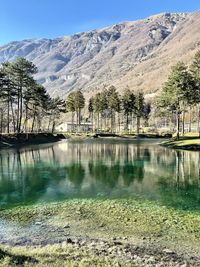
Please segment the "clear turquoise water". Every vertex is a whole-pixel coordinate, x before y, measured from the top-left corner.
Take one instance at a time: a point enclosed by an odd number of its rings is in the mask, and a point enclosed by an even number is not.
[[[0,203],[1,207],[34,203],[42,203],[67,199],[80,198],[144,198],[159,202],[162,205],[171,206],[178,208],[192,210],[196,210],[200,209],[200,152],[182,151],[178,151],[162,147],[158,145],[159,140],[127,141],[129,140],[90,140],[79,142],[71,141],[67,141],[51,144],[29,146],[24,148],[0,150]]]

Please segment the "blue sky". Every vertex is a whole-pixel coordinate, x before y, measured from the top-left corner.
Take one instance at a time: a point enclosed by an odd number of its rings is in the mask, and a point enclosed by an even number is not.
[[[78,32],[87,31],[92,29],[99,28],[123,21],[140,19],[152,15],[163,12],[188,12],[196,10],[200,10],[200,0],[125,0],[0,0],[0,7],[1,11],[0,18],[0,45],[7,43],[11,41],[33,38],[52,38],[65,35],[69,35]]]

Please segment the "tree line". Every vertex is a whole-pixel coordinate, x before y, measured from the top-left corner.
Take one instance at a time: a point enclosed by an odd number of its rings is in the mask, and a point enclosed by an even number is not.
[[[74,132],[80,130],[81,122],[91,122],[93,132],[105,131],[115,133],[123,131],[127,132],[134,131],[138,134],[140,133],[141,121],[143,121],[143,126],[148,126],[148,121],[154,117],[162,122],[165,121],[176,128],[176,137],[179,138],[181,130],[184,136],[185,130],[185,121],[189,113],[189,132],[193,121],[197,124],[198,131],[200,137],[200,50],[195,55],[193,60],[190,66],[186,66],[183,62],[179,62],[172,67],[170,73],[159,94],[154,101],[149,102],[145,101],[143,92],[135,92],[127,88],[120,94],[114,86],[105,88],[94,95],[86,102],[84,95],[80,89],[69,93],[66,100],[50,97],[46,90],[42,85],[37,83],[33,76],[38,72],[36,66],[31,62],[23,58],[18,58],[12,62],[5,62],[1,64],[0,69],[0,132],[13,132],[18,133],[25,132],[54,131],[57,120],[62,112],[70,112],[72,125],[71,131]],[[82,110],[89,115],[84,118]],[[156,127],[156,123],[151,122],[151,126]]]
[[[143,93],[139,92],[135,94],[131,90],[127,88],[122,95],[119,94],[114,86],[110,86],[109,88],[97,93],[89,99],[88,104],[88,108],[89,118],[88,118],[91,122],[93,131],[106,131],[114,133],[121,131],[122,126],[124,131],[129,131],[129,126],[136,127],[136,131],[139,135],[140,129],[140,124],[141,118],[144,118],[147,122],[148,120],[151,109],[150,104],[145,102]],[[71,113],[72,126],[75,122],[74,119],[76,113],[76,128],[80,126],[81,118],[81,111],[85,106],[85,99],[83,94],[80,89],[79,91],[72,92],[68,95],[66,103],[67,105],[67,111]],[[72,132],[75,128],[72,127]]]
[[[6,132],[8,133],[12,132],[16,133],[40,131],[45,130],[50,130],[54,131],[55,124],[55,120],[63,109],[65,109],[65,102],[58,98],[51,98],[44,87],[36,82],[36,81],[32,76],[37,73],[37,68],[33,63],[23,58],[18,58],[13,62],[5,62],[1,64],[0,71],[0,133]]]

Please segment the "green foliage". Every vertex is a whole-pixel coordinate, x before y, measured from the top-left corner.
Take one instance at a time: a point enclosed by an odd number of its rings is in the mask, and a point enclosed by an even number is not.
[[[89,100],[88,109],[89,113],[93,113],[94,111],[94,99],[92,96]]]
[[[129,114],[133,112],[135,108],[135,97],[134,93],[130,91],[131,90],[127,88],[124,92],[122,96],[122,105],[124,113],[125,114]]]
[[[31,131],[33,131],[37,128],[38,131],[41,130],[42,122],[42,118],[49,116],[51,117],[52,113],[55,113],[55,105],[52,105],[53,101],[47,93],[46,89],[41,85],[40,85],[34,80],[33,75],[37,72],[37,68],[33,63],[29,61],[24,58],[18,58],[13,62],[4,62],[0,69],[0,101],[6,105],[6,116],[1,114],[1,133],[4,130],[2,121],[6,121],[7,130],[8,134],[10,132],[10,128],[12,125],[12,131],[19,133],[23,131],[30,131],[30,126],[28,127],[28,122],[32,121]]]
[[[144,114],[144,96],[142,92],[140,92],[136,94],[135,98],[135,102],[134,113],[137,115],[135,116],[142,117]]]
[[[75,92],[74,93],[74,105],[75,111],[79,111],[80,109],[84,108],[85,104],[85,99],[83,95],[83,94],[80,89]]]

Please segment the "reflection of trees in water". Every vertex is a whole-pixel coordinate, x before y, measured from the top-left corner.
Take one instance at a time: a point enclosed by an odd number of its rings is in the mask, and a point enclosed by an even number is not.
[[[68,166],[67,166],[66,170],[67,169],[68,178],[74,185],[75,186],[80,186],[82,183],[84,179],[85,174],[85,170],[81,163],[79,162],[77,163],[72,163]]]
[[[13,150],[6,153],[0,154],[0,200],[4,202],[23,201],[30,199],[35,200],[41,196],[44,193],[50,183],[51,184],[56,183],[66,177],[66,167],[63,167],[58,164],[45,163],[42,159],[39,150],[35,151],[32,150],[28,151],[24,151],[21,154],[19,150]]]
[[[167,178],[165,177],[160,176],[159,178],[159,182],[164,185],[169,186],[176,188],[177,192],[179,190],[183,190],[183,189],[187,191],[192,186],[197,186],[198,181],[199,177],[199,162],[200,162],[199,158],[200,156],[195,153],[195,157],[191,157],[191,152],[183,151],[179,151],[173,150],[172,152],[175,159],[172,166],[171,163],[167,164],[165,162],[165,166],[163,166],[163,168],[165,167],[167,172],[168,169],[168,173],[166,173]]]
[[[83,143],[70,143],[65,146],[65,150],[61,150],[56,145],[43,148],[44,149],[5,150],[0,152],[0,200],[6,202],[19,199],[24,201],[31,198],[36,200],[42,195],[49,186],[55,191],[61,180],[68,179],[75,189],[72,193],[76,191],[82,193],[85,187],[90,188],[94,192],[106,192],[115,187],[119,189],[121,187],[130,188],[133,192],[139,185],[134,183],[135,181],[146,184],[148,189],[155,191],[155,183],[158,183],[161,194],[163,199],[168,199],[171,193],[174,202],[177,194],[182,194],[182,201],[190,196],[196,201],[199,195],[200,183],[200,153],[196,153],[184,151],[177,151],[144,144],[131,144],[126,142],[118,144],[100,143]],[[72,187],[70,184],[65,183],[66,191],[62,193],[68,195]],[[85,181],[86,187],[82,186]],[[184,196],[185,192],[189,195]]]
[[[88,166],[89,172],[92,177],[93,178],[98,181],[112,188],[117,184],[119,178],[120,172],[120,167],[119,163],[116,162],[116,163],[110,165],[107,165],[101,161],[98,161],[94,163],[93,161],[89,161]]]
[[[140,161],[136,161],[134,162],[126,161],[128,162],[124,162],[124,164],[122,168],[122,174],[124,182],[124,184],[128,186],[135,180],[136,180],[141,183],[144,178],[144,162]]]
[[[161,195],[162,201],[168,204],[172,204],[174,206],[186,208],[195,208],[195,207],[199,208],[200,201],[199,188],[198,190],[200,170],[199,172],[200,157],[200,153],[193,153],[186,151],[179,151],[173,150],[172,154],[176,157],[173,166],[173,171],[168,175],[168,179],[165,177],[158,177],[159,190],[161,191]]]

